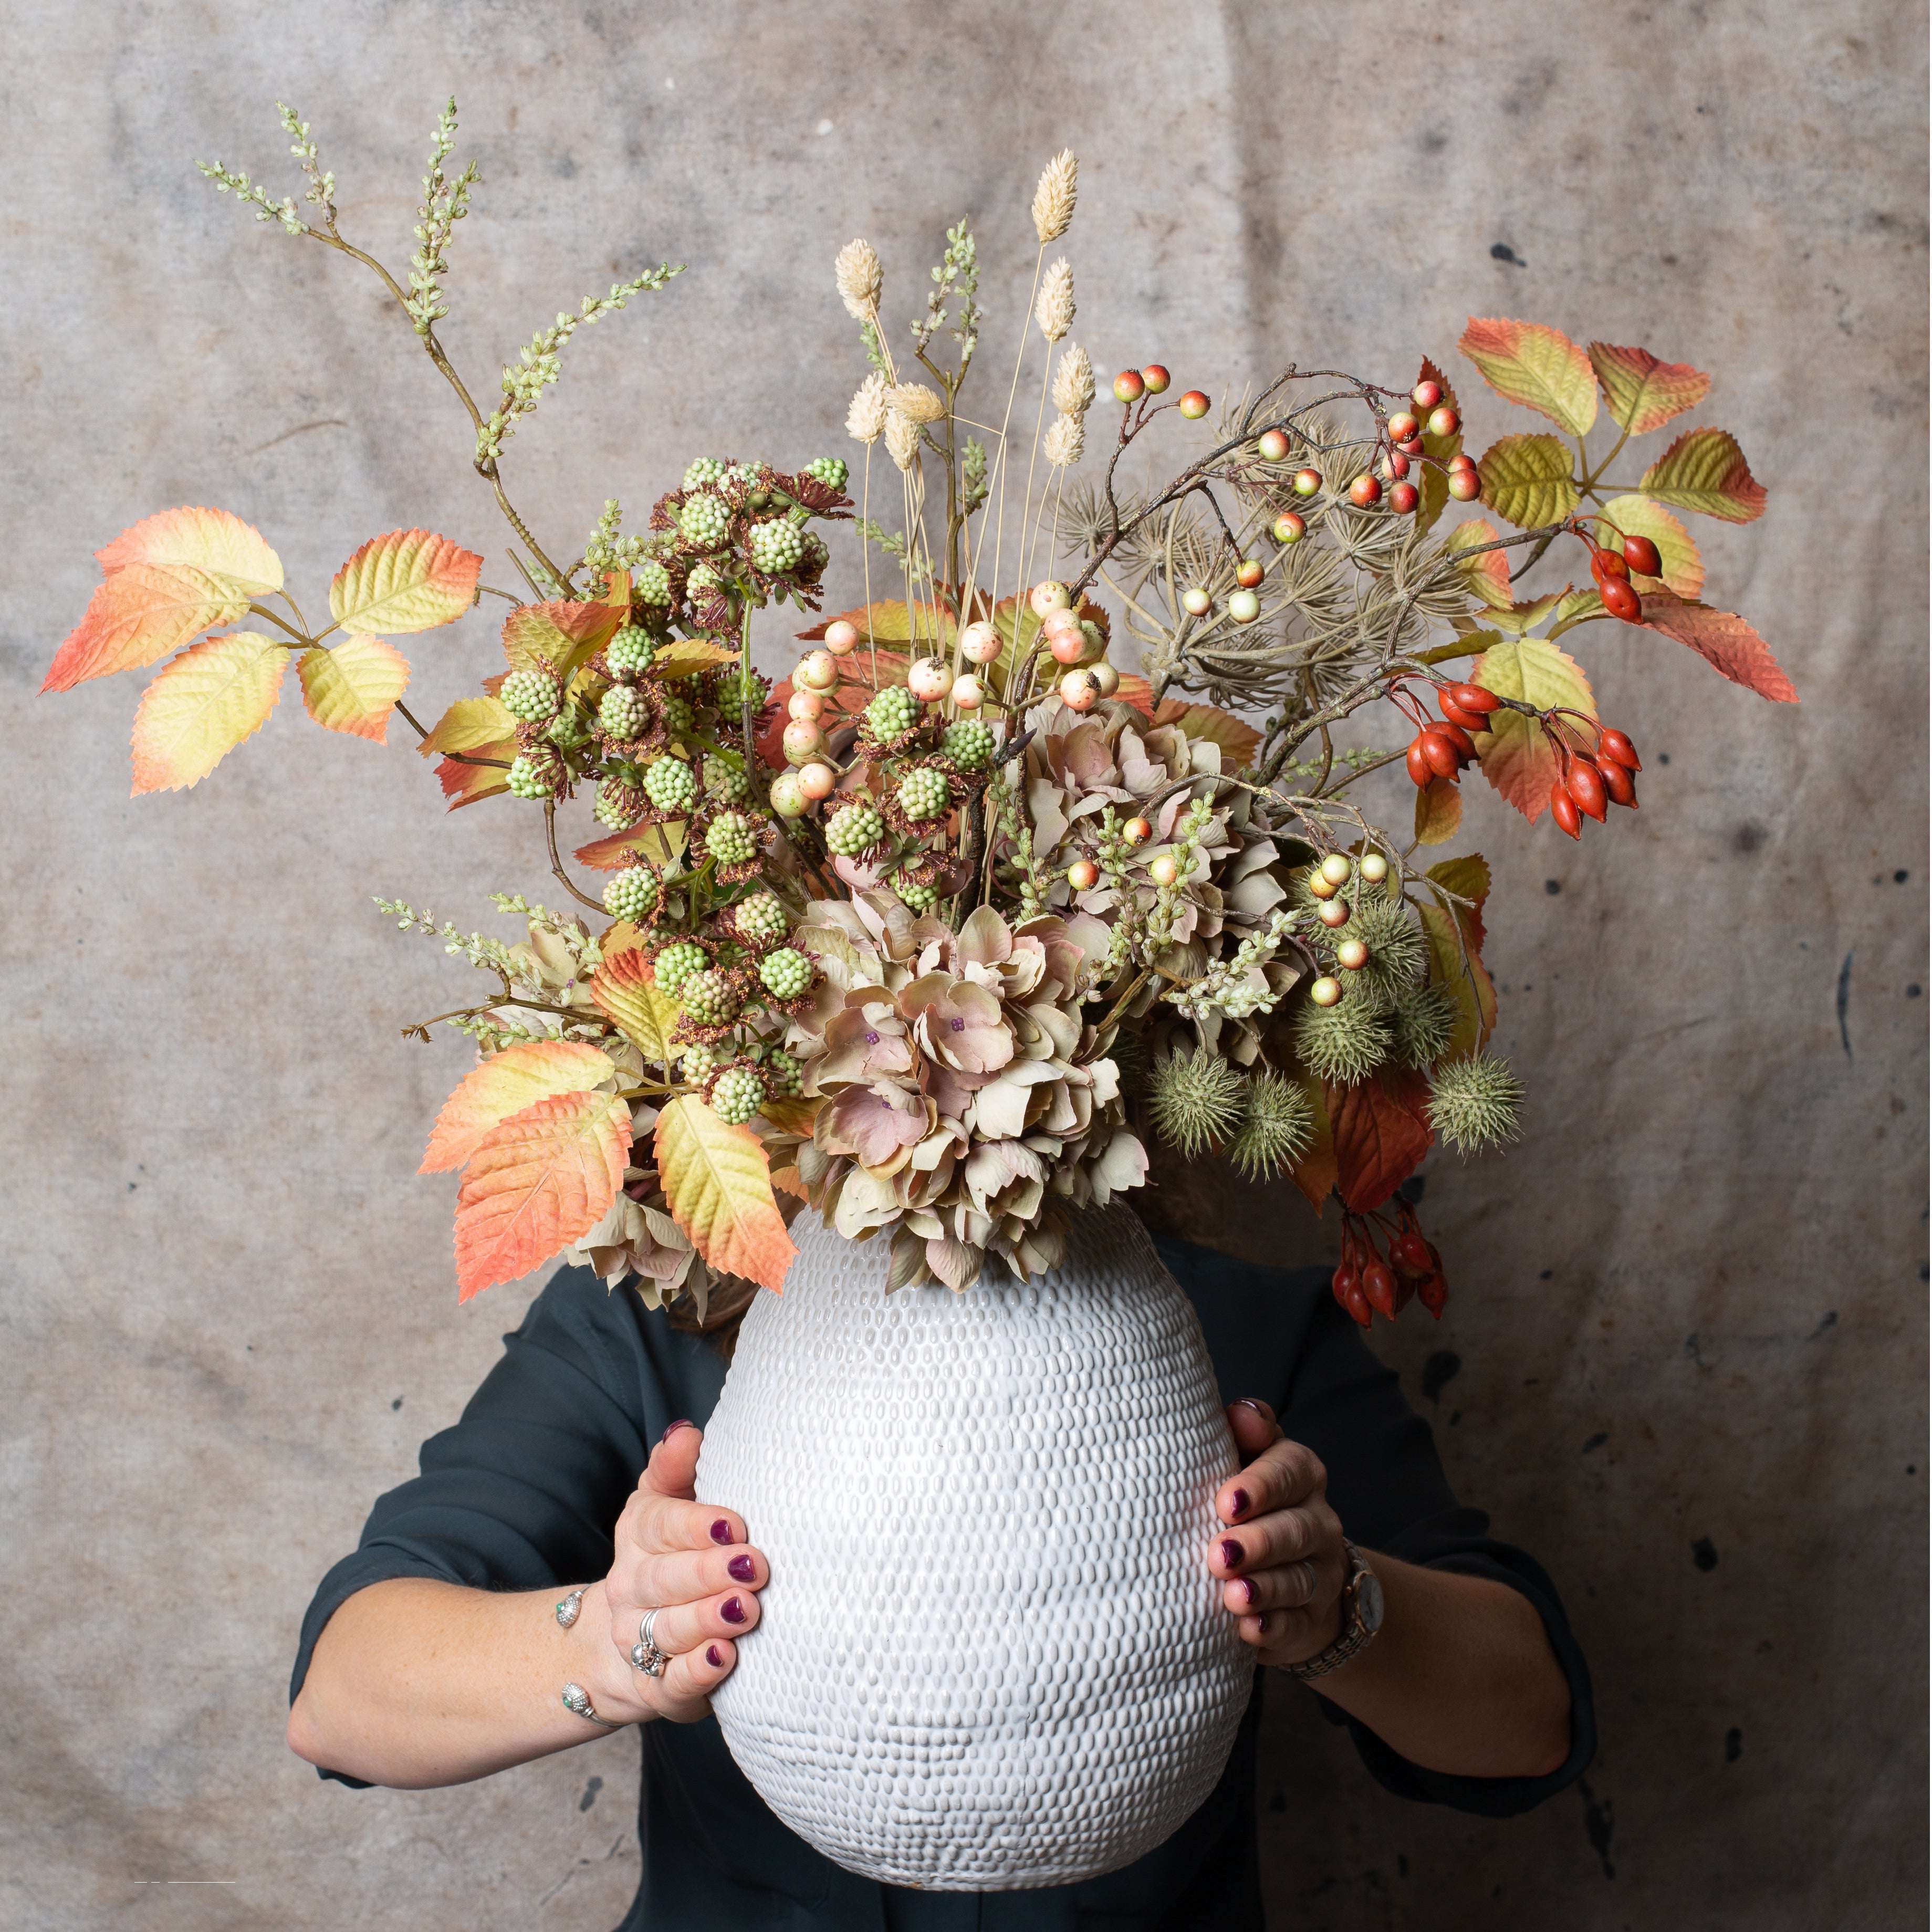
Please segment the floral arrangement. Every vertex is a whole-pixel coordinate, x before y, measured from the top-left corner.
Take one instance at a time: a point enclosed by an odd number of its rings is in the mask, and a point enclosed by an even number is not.
[[[833,279],[869,365],[848,408],[855,461],[696,458],[632,535],[614,500],[572,562],[554,561],[505,493],[505,449],[555,382],[572,336],[672,278],[666,263],[584,301],[523,346],[486,413],[444,354],[447,252],[478,172],[451,172],[454,102],[439,120],[405,276],[344,238],[308,124],[282,110],[307,184],[302,206],[217,164],[202,172],[289,232],[348,255],[379,275],[470,417],[475,465],[509,524],[518,592],[484,586],[480,554],[421,529],[374,537],[333,578],[326,626],[310,626],[262,536],[226,512],[182,508],[138,523],[99,554],[104,580],[46,678],[51,691],[174,655],[142,695],[133,728],[135,792],[192,786],[266,720],[290,659],[317,724],[381,744],[393,717],[415,730],[453,808],[504,796],[542,811],[564,910],[499,895],[526,935],[510,944],[385,899],[398,925],[432,934],[495,982],[482,1000],[436,1018],[474,1039],[479,1058],[435,1122],[424,1171],[461,1170],[454,1250],[464,1297],[569,1250],[656,1304],[706,1298],[722,1277],[780,1286],[794,1252],[782,1200],[890,1247],[889,1283],[971,1284],[992,1253],[1024,1275],[1055,1264],[1069,1212],[1144,1183],[1148,1136],[1294,1181],[1345,1222],[1335,1295],[1360,1322],[1444,1298],[1442,1261],[1397,1190],[1436,1139],[1466,1153],[1514,1136],[1520,1088],[1487,1051],[1496,998],[1483,962],[1490,872],[1478,856],[1427,860],[1458,832],[1472,766],[1510,806],[1570,836],[1636,803],[1637,750],[1598,712],[1586,671],[1559,640],[1603,620],[1676,639],[1768,699],[1796,695],[1754,630],[1700,600],[1705,568],[1681,512],[1743,524],[1766,502],[1734,439],[1712,427],[1682,433],[1631,482],[1608,482],[1628,444],[1702,403],[1711,380],[1692,367],[1513,320],[1472,320],[1458,346],[1496,395],[1549,421],[1468,455],[1461,401],[1435,362],[1400,387],[1296,365],[1220,409],[1157,364],[1120,373],[1104,424],[1061,241],[1076,212],[1075,158],[1048,163],[1030,208],[1039,248],[1022,338],[970,415],[961,398],[982,356],[976,241],[966,220],[950,228],[908,338],[888,332],[883,265],[863,241],[838,251]],[[404,704],[411,670],[391,640],[456,620],[488,596],[506,602],[500,667],[428,728]],[[809,649],[776,688],[753,668],[756,628],[789,606],[812,614],[841,526],[862,547],[865,604],[797,633]],[[1398,760],[1416,788],[1412,824],[1371,824],[1351,788]],[[1530,591],[1521,579],[1576,544],[1591,580]],[[1128,483],[1160,436],[1178,466],[1165,481]]]

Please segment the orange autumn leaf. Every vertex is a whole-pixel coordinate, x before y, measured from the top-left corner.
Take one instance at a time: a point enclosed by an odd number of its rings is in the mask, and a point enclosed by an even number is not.
[[[194,566],[136,563],[118,568],[97,588],[80,623],[60,646],[43,682],[42,692],[64,691],[82,681],[151,664],[208,629],[240,620],[257,596],[269,593],[262,587]]]
[[[508,768],[519,752],[514,717],[492,696],[455,700],[418,746],[419,755],[442,758],[436,772],[452,811],[507,790]]]
[[[1424,462],[1418,466],[1420,502],[1416,515],[1417,527],[1425,533],[1433,527],[1448,503],[1448,466],[1450,460],[1462,451],[1462,434],[1460,426],[1448,436],[1434,435],[1424,430],[1423,436]],[[1429,357],[1423,358],[1416,386],[1426,381],[1436,383],[1442,391],[1442,402],[1461,414],[1461,405],[1452,382]],[[1425,418],[1433,412],[1416,412]]]
[[[593,1088],[614,1071],[608,1058],[596,1048],[580,1043],[544,1040],[520,1042],[490,1058],[467,1075],[445,1103],[434,1125],[419,1173],[446,1172],[462,1166],[500,1124],[547,1097]]]
[[[1508,400],[1531,407],[1575,435],[1585,435],[1594,423],[1598,410],[1597,378],[1588,356],[1562,332],[1551,327],[1505,319],[1471,318],[1458,346],[1495,390]]]
[[[1666,364],[1642,347],[1622,347],[1592,341],[1587,351],[1612,418],[1632,435],[1643,435],[1702,402],[1711,388],[1712,377],[1687,364]]]
[[[275,640],[251,633],[237,633],[196,643],[171,662],[148,686],[137,709],[132,736],[134,780],[131,795],[191,787],[266,722],[278,700],[289,653]]]
[[[1706,428],[1691,430],[1678,437],[1639,480],[1638,491],[1658,501],[1731,523],[1746,524],[1763,514],[1768,491],[1752,477],[1746,458],[1734,438],[1724,430]]]
[[[719,1272],[737,1274],[778,1291],[796,1251],[773,1194],[767,1155],[760,1142],[746,1126],[727,1125],[699,1096],[687,1094],[673,1100],[658,1117],[655,1146],[661,1180],[677,1224],[688,1233],[706,1262]]]
[[[337,573],[330,586],[329,606],[332,618],[344,628],[386,634],[412,634],[452,622],[470,608],[475,600],[483,559],[446,538],[420,529],[388,532],[364,543]]]
[[[95,555],[105,576],[136,565],[195,568],[229,578],[258,596],[273,595],[284,586],[283,567],[277,554],[254,527],[228,512],[213,508],[185,507],[156,514],[130,526]]]
[[[1567,707],[1594,720],[1596,712],[1592,688],[1580,665],[1558,646],[1540,638],[1502,639],[1486,650],[1470,674],[1469,680],[1502,696],[1527,702],[1540,712]],[[1558,760],[1538,720],[1506,707],[1490,714],[1490,728],[1476,739],[1480,768],[1493,788],[1533,824],[1546,808]]]
[[[497,1126],[475,1149],[459,1192],[453,1236],[460,1299],[466,1300],[490,1285],[520,1276],[590,1232],[608,1210],[622,1178],[633,1132],[628,1104],[619,1096],[579,1090],[543,1098]]]
[[[1261,732],[1237,716],[1215,706],[1167,698],[1153,712],[1150,722],[1156,726],[1178,724],[1190,740],[1205,740],[1216,742],[1228,755],[1223,768],[1229,771],[1241,770],[1248,764],[1261,741]],[[1115,696],[1129,703],[1124,692],[1116,692]]]
[[[1475,549],[1476,554],[1466,557],[1460,567],[1469,590],[1492,610],[1506,610],[1512,607],[1512,597],[1508,553],[1501,549],[1480,550],[1476,547],[1497,543],[1500,535],[1495,525],[1480,518],[1457,525],[1448,533],[1445,545],[1452,555]]]
[[[635,1045],[647,1061],[668,1064],[679,1050],[671,1036],[681,1012],[678,1003],[658,989],[645,953],[640,950],[609,950],[590,981],[590,995],[600,1010]]]
[[[352,633],[332,649],[316,645],[304,652],[297,665],[309,716],[325,728],[385,744],[388,722],[409,682],[411,666],[387,641],[371,635]]]
[[[1797,690],[1760,636],[1746,620],[1735,614],[1722,612],[1694,600],[1677,597],[1667,590],[1647,592],[1642,598],[1642,625],[1689,646],[1726,676],[1773,702],[1798,703]]]
[[[1320,1082],[1304,1076],[1298,1080],[1310,1102],[1313,1122],[1313,1134],[1308,1147],[1290,1169],[1291,1178],[1319,1218],[1336,1184],[1338,1171],[1332,1129],[1327,1112],[1324,1088]]]
[[[1471,854],[1430,867],[1426,876],[1456,897],[1447,904],[1424,900],[1418,910],[1431,956],[1431,978],[1448,986],[1458,1002],[1459,1017],[1442,1058],[1458,1058],[1480,1050],[1486,1043],[1497,1019],[1495,988],[1480,956],[1486,937],[1482,911],[1491,886],[1487,862]]]
[[[1432,1133],[1426,1117],[1430,1089],[1425,1076],[1412,1069],[1385,1072],[1347,1087],[1328,1086],[1324,1095],[1337,1168],[1336,1186],[1348,1208],[1363,1214],[1381,1205],[1418,1166],[1432,1145]]]
[[[505,657],[510,670],[536,668],[542,661],[566,683],[580,664],[614,635],[625,614],[607,602],[555,602],[515,607],[506,617],[501,635]]]

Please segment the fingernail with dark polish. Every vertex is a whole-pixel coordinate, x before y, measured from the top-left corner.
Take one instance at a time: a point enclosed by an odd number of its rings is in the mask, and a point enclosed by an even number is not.
[[[1256,1617],[1256,1625],[1257,1634],[1265,1635],[1268,1630],[1269,1620],[1267,1613],[1262,1613]]]
[[[1265,1420],[1268,1413],[1265,1406],[1256,1398],[1244,1397],[1238,1399],[1232,1406],[1246,1406],[1253,1410]]]
[[[1219,1546],[1219,1553],[1224,1566],[1230,1569],[1239,1568],[1244,1562],[1245,1552],[1242,1545],[1238,1541],[1231,1538],[1222,1540]]]
[[[748,1584],[753,1580],[755,1573],[755,1566],[752,1558],[748,1555],[740,1555],[730,1559],[728,1565],[728,1572],[734,1580]]]
[[[1237,1517],[1244,1515],[1250,1508],[1251,1500],[1246,1490],[1237,1487],[1232,1492],[1229,1498],[1229,1507],[1232,1515]]]
[[[668,1440],[670,1435],[682,1429],[692,1427],[695,1426],[688,1418],[680,1418],[672,1422],[667,1428],[660,1438],[660,1443]]]
[[[721,1607],[721,1615],[728,1623],[736,1624],[743,1623],[746,1619],[746,1613],[740,1599],[734,1596],[726,1600]]]
[[[716,1670],[723,1668],[724,1658],[716,1645],[706,1646],[706,1659],[710,1666]]]
[[[1257,1586],[1251,1578],[1244,1577],[1238,1580],[1244,1595],[1245,1601],[1251,1606],[1255,1604],[1258,1595]]]
[[[712,1540],[718,1544],[728,1544],[734,1540],[730,1525],[727,1520],[720,1519],[713,1522],[710,1527],[710,1534]]]

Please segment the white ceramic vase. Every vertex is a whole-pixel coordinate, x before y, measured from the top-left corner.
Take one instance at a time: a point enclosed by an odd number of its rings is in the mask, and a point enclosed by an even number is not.
[[[1207,1566],[1215,1491],[1238,1465],[1198,1318],[1132,1211],[1120,1204],[1073,1216],[1064,1263],[1024,1286],[996,1262],[962,1295],[938,1286],[884,1293],[886,1241],[853,1244],[804,1215],[793,1228],[800,1250],[782,1296],[761,1292],[748,1314],[698,1466],[699,1498],[740,1510],[772,1568],[760,1620],[716,1702],[727,1744],[761,1797],[785,1823],[839,1865],[885,1883],[988,1892],[1068,1884],[1129,1864],[1168,1838],[1205,1799],[1222,1772],[1251,1688],[1252,1665]]]

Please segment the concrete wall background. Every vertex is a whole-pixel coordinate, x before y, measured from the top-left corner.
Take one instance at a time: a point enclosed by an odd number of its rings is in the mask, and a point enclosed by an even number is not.
[[[641,511],[693,452],[841,448],[843,404],[862,368],[830,292],[832,251],[864,232],[910,313],[944,223],[973,212],[986,247],[989,340],[1006,341],[1037,168],[1064,142],[1082,161],[1077,336],[1108,369],[1156,355],[1218,394],[1296,357],[1389,379],[1445,357],[1472,312],[1543,320],[1694,362],[1718,377],[1700,419],[1732,428],[1774,493],[1743,531],[1700,526],[1715,593],[1755,617],[1800,684],[1802,709],[1771,707],[1634,632],[1582,634],[1599,693],[1653,758],[1644,807],[1578,850],[1472,792],[1469,833],[1496,872],[1500,1044],[1531,1082],[1530,1129],[1510,1156],[1431,1172],[1426,1204],[1454,1298],[1379,1342],[1432,1414],[1452,1475],[1554,1570],[1598,1677],[1604,1742],[1586,1786],[1523,1821],[1492,1826],[1385,1800],[1285,1684],[1265,1768],[1274,1922],[1282,1928],[1894,1927],[1923,1922],[1925,56],[1921,20],[1876,1],[1486,7],[9,3],[1,1915],[10,1924],[598,1927],[615,1921],[635,1879],[634,1741],[616,1738],[465,1790],[346,1792],[312,1778],[280,1742],[295,1625],[316,1578],[453,1414],[525,1300],[498,1288],[464,1310],[447,1262],[448,1184],[412,1171],[460,1042],[398,1043],[403,1021],[464,996],[435,946],[394,934],[369,910],[377,892],[482,923],[487,892],[541,878],[538,853],[489,808],[442,820],[428,771],[400,747],[322,740],[286,699],[261,737],[192,794],[130,802],[126,735],[138,686],[33,694],[94,582],[92,549],[176,503],[222,503],[256,522],[305,602],[368,535],[416,522],[489,550],[508,572],[454,405],[351,265],[256,226],[193,172],[215,154],[279,184],[278,94],[315,122],[346,226],[394,265],[408,246],[426,134],[452,86],[485,166],[480,213],[458,231],[448,340],[472,380],[621,268],[690,262],[673,290],[581,340],[506,467],[518,502],[566,552],[608,494]],[[1168,1210],[1276,1258],[1325,1240],[1298,1203],[1200,1175]],[[414,698],[432,716],[493,661],[484,619],[419,640]],[[1477,444],[1528,424],[1474,398]]]

